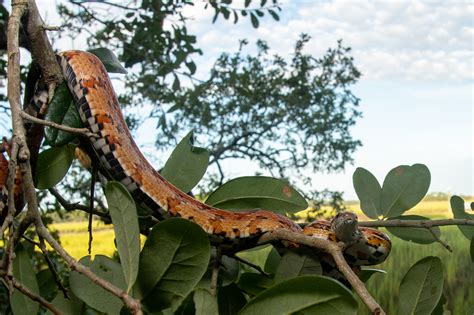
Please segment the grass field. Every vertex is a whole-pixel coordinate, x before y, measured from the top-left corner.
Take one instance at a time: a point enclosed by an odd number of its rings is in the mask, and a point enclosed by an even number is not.
[[[398,304],[398,291],[400,282],[409,267],[422,258],[428,256],[439,256],[444,263],[445,284],[444,293],[449,302],[449,308],[453,314],[474,314],[474,267],[469,254],[469,241],[462,235],[457,227],[443,227],[441,238],[453,247],[453,253],[449,252],[439,244],[421,245],[403,241],[391,236],[393,243],[393,248],[388,260],[375,268],[384,269],[388,274],[378,274],[368,281],[368,289],[381,304],[389,314],[397,314]],[[87,254],[88,242],[87,222],[69,222],[49,225],[50,227],[57,230],[60,235],[61,243],[70,254],[77,259]],[[110,256],[115,252],[113,228],[95,220],[93,228],[93,239],[92,254],[104,254]],[[452,218],[448,201],[425,201],[406,213],[423,215],[432,218]],[[364,219],[357,204],[347,206],[352,210],[358,212],[362,219]],[[365,307],[360,307],[360,314],[366,314]]]

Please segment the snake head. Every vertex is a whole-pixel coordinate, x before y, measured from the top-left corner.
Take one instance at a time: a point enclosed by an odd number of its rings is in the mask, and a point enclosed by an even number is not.
[[[334,232],[339,240],[346,242],[351,242],[356,241],[359,235],[358,226],[358,218],[356,214],[348,211],[344,211],[337,214],[331,221],[331,228]]]

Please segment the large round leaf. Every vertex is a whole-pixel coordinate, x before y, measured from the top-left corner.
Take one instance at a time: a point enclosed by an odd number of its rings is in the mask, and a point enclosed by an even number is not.
[[[174,150],[161,171],[161,175],[174,185],[183,191],[188,192],[199,182],[204,175],[208,166],[209,158],[209,152],[205,149],[193,146],[193,132],[191,131],[183,138]]]
[[[410,241],[421,244],[429,244],[437,241],[436,240],[430,231],[424,228],[398,227],[387,227],[387,230],[392,234],[397,237],[407,241]],[[429,218],[417,215],[407,215],[392,218],[390,219],[411,220],[429,220]],[[439,237],[441,233],[440,227],[432,227],[432,230],[437,237]]]
[[[413,207],[421,201],[426,194],[430,184],[431,176],[427,167],[422,164],[415,164],[411,166],[405,165],[399,166],[391,170],[387,175],[382,186],[381,199],[381,207],[384,217],[388,218],[398,216]]]
[[[102,312],[112,314],[119,314],[120,311],[123,305],[121,299],[94,283],[87,277],[77,272],[73,271],[70,275],[70,287],[74,294],[88,305]],[[116,286],[125,290],[126,289],[126,285],[122,269],[119,263],[103,255],[96,255],[93,262],[90,261],[90,256],[82,257],[79,262],[88,267],[98,276],[108,281]]]
[[[231,180],[220,187],[207,198],[206,203],[219,208],[231,210],[244,210],[257,208],[269,210],[282,213],[292,213],[306,209],[308,205],[304,197],[293,188],[283,181],[269,177],[259,176],[251,176],[247,177],[242,177]]]
[[[115,234],[115,238],[120,259],[127,285],[127,292],[129,292],[133,286],[137,277],[138,272],[140,249],[140,238],[137,212],[135,203],[128,191],[120,182],[111,181],[106,184],[106,196],[113,225]]]
[[[444,282],[443,266],[441,260],[437,257],[430,256],[422,259],[412,266],[405,275],[400,284],[399,305],[398,314],[431,314],[435,308],[441,296]]]
[[[364,168],[358,167],[353,175],[353,185],[358,197],[360,201],[360,205],[362,212],[370,218],[375,219],[382,213],[379,213],[380,209],[380,200],[382,188],[377,180],[374,175]]]
[[[336,280],[320,276],[302,276],[282,282],[264,291],[248,303],[240,312],[241,315],[260,314],[288,314],[292,313],[305,314],[357,314],[357,302],[351,292]]]
[[[47,189],[52,187],[62,180],[66,174],[74,158],[74,151],[72,147],[68,146],[63,146],[61,147],[56,147],[50,148],[40,153],[38,159],[36,171],[34,179],[36,188],[41,189]]]
[[[152,230],[146,241],[140,257],[140,264],[138,280],[139,289],[144,303],[149,311],[153,312],[165,309],[183,300],[193,289],[202,277],[208,266],[210,255],[210,244],[206,233],[197,225],[187,220],[175,218],[158,223]]]
[[[26,250],[21,243],[17,245],[15,252],[16,256],[13,262],[13,275],[16,280],[30,290],[33,294],[39,295],[39,290],[35,272],[29,256]],[[40,305],[22,293],[18,290],[15,290],[10,299],[10,304],[13,314],[37,314]]]
[[[453,213],[454,218],[457,219],[468,219],[472,220],[474,219],[474,215],[471,215],[466,212],[465,211],[465,205],[464,201],[461,197],[457,196],[452,196],[450,200],[451,209]],[[470,226],[461,226],[460,224],[459,228],[466,238],[470,239],[474,238],[474,227]]]

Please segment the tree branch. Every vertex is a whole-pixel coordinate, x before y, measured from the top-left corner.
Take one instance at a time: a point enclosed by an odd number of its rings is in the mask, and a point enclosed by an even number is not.
[[[395,219],[391,220],[379,220],[371,221],[359,222],[359,226],[368,227],[404,227],[427,228],[438,226],[463,225],[474,226],[474,220],[466,219],[449,219],[427,220],[408,220]]]
[[[344,276],[354,289],[362,300],[373,314],[386,314],[374,299],[367,290],[364,284],[348,265],[343,256],[342,251],[342,244],[332,242],[327,240],[311,237],[303,234],[281,229],[268,232],[262,236],[258,242],[258,245],[269,243],[273,241],[284,240],[303,245],[323,250],[332,256],[339,270]]]
[[[75,128],[55,123],[55,122],[50,121],[37,118],[23,111],[20,112],[21,117],[32,122],[43,125],[47,126],[71,133],[78,134],[89,138],[94,137],[92,138],[97,138],[100,137],[96,134],[92,133],[86,128]]]
[[[43,306],[49,310],[54,314],[58,315],[62,315],[63,313],[51,303],[47,301],[47,300],[40,296],[35,294],[22,284],[13,278],[12,280],[13,286],[17,289],[22,293],[27,296],[32,300],[38,302]]]
[[[69,211],[80,210],[90,214],[93,214],[110,221],[111,219],[109,215],[108,214],[90,207],[90,206],[83,205],[78,203],[70,203],[65,199],[64,199],[58,191],[54,188],[50,188],[49,191],[57,200],[65,210]]]

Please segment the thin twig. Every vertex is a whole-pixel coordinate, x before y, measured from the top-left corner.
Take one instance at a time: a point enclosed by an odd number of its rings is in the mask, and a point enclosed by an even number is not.
[[[236,255],[233,255],[229,257],[231,257],[244,264],[249,266],[250,267],[254,269],[264,276],[268,278],[270,278],[270,275],[263,270],[260,266],[256,265],[241,258]]]
[[[60,130],[72,133],[77,134],[91,138],[95,138],[100,137],[96,134],[92,133],[86,128],[75,128],[55,123],[55,122],[45,120],[37,118],[23,111],[20,112],[21,117],[25,119],[33,122],[39,124],[51,127]]]
[[[46,31],[61,31],[61,27],[57,26],[43,25],[43,29]]]
[[[281,229],[268,232],[263,235],[258,242],[258,245],[270,243],[275,241],[284,240],[314,248],[321,249],[330,254],[331,254],[338,268],[357,293],[361,299],[373,314],[386,314],[383,310],[367,290],[364,284],[348,265],[343,256],[342,249],[339,244],[326,240],[312,237],[299,233]]]
[[[34,301],[38,302],[43,306],[52,312],[53,314],[62,315],[63,313],[51,303],[42,297],[34,293],[29,289],[13,278],[12,280],[13,286],[17,289],[22,293],[27,296]]]
[[[65,210],[70,211],[79,210],[83,211],[87,213],[93,214],[105,219],[108,219],[110,222],[110,217],[107,213],[100,211],[96,209],[92,209],[88,206],[77,203],[70,203],[65,199],[64,199],[58,191],[54,188],[50,188],[49,191],[57,200]]]
[[[395,219],[391,220],[379,220],[371,221],[359,222],[359,226],[368,227],[407,227],[424,228],[428,228],[437,226],[460,225],[465,225],[474,226],[474,220],[466,219],[449,219],[427,220],[408,220]]]
[[[433,227],[429,227],[427,228],[432,235],[434,239],[450,252],[452,253],[453,251],[450,245],[445,242],[446,241],[441,240],[439,236],[437,235],[433,229]]]

